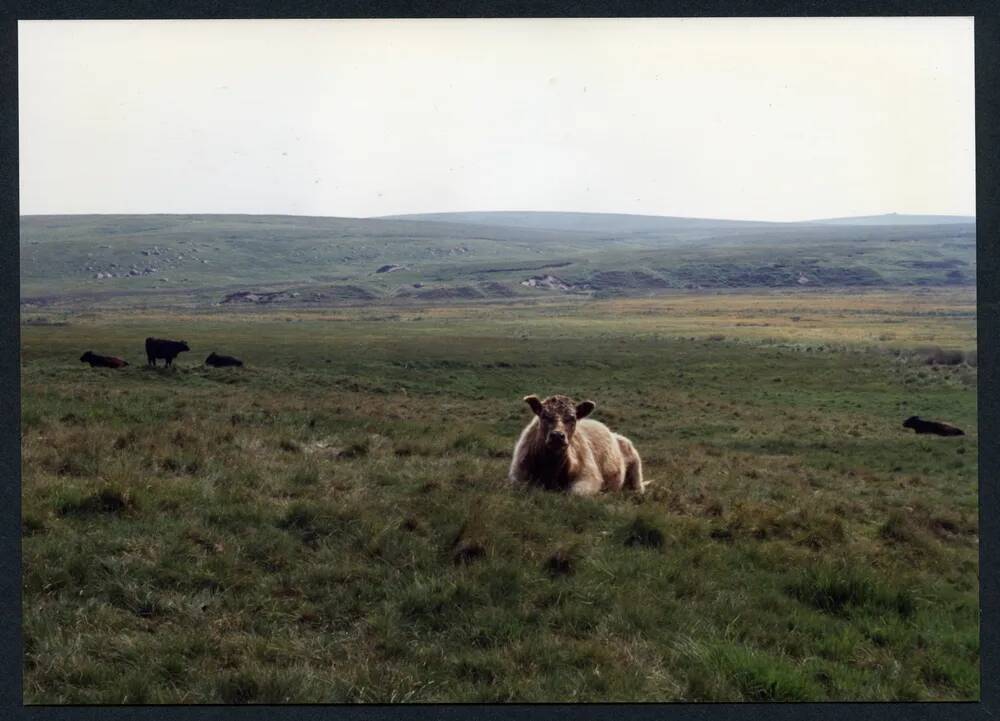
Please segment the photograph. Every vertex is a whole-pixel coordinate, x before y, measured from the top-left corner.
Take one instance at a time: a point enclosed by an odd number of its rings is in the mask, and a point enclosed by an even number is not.
[[[16,28],[19,258],[21,692],[25,706],[257,704],[423,704],[859,702],[981,701],[975,63],[972,16],[822,17],[18,20]]]

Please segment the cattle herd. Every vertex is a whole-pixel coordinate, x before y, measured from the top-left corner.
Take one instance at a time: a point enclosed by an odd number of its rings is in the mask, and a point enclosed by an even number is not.
[[[641,495],[649,481],[643,477],[641,458],[629,439],[612,431],[602,423],[587,417],[595,410],[596,404],[588,399],[577,404],[567,396],[557,395],[541,400],[533,394],[524,398],[534,415],[522,432],[515,446],[508,476],[510,480],[581,495],[590,495],[605,491],[629,490]],[[144,341],[148,365],[155,368],[157,359],[163,359],[168,368],[179,354],[191,350],[186,342],[149,337]],[[912,429],[918,434],[933,434],[941,436],[962,436],[965,432],[953,426],[912,416],[904,421],[903,427]],[[87,350],[79,359],[92,367],[123,368],[130,365],[121,358],[99,355]],[[243,367],[243,362],[236,358],[212,352],[203,363],[213,367]]]
[[[171,366],[173,361],[180,353],[190,351],[188,344],[184,341],[177,341],[148,337],[145,341],[145,347],[148,365],[155,367],[157,359],[163,359],[167,367]],[[88,363],[92,367],[102,367],[118,369],[129,366],[127,361],[117,357],[99,355],[91,351],[87,351],[80,357],[80,361]],[[221,355],[212,352],[203,363],[215,367],[242,367],[244,362],[231,356]]]

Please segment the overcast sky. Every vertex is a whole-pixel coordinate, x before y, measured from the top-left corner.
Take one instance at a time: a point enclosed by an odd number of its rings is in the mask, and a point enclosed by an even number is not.
[[[349,216],[472,210],[560,210],[779,220],[885,213],[975,213],[973,20],[960,18],[853,19],[205,21],[32,21],[19,23],[21,213],[276,213]]]

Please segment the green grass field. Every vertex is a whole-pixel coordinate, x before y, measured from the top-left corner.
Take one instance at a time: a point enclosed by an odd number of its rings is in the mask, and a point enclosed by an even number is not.
[[[906,293],[683,296],[635,300],[236,313],[65,314],[65,326],[36,321],[22,327],[22,397],[25,701],[29,703],[158,703],[523,701],[970,700],[979,697],[978,544],[975,301],[969,290]],[[504,480],[513,443],[530,414],[521,397],[559,393],[597,401],[594,417],[634,440],[652,483],[646,494],[580,498],[511,486]],[[192,348],[172,370],[144,368],[142,341],[147,335],[186,339]],[[912,413],[965,428],[961,438],[917,437],[900,425]],[[125,356],[133,365],[122,371],[92,369],[77,360],[84,350]],[[212,370],[200,365],[210,351],[238,355],[247,368]],[[962,350],[969,364],[926,364],[929,346]]]

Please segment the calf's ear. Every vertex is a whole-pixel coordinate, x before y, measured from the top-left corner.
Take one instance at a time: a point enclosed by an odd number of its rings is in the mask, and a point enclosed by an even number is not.
[[[536,395],[529,395],[523,398],[524,402],[528,404],[531,408],[533,412],[537,415],[541,412],[542,408],[541,402]]]
[[[586,400],[576,406],[576,415],[579,420],[589,415],[596,408],[596,404],[592,401]]]

